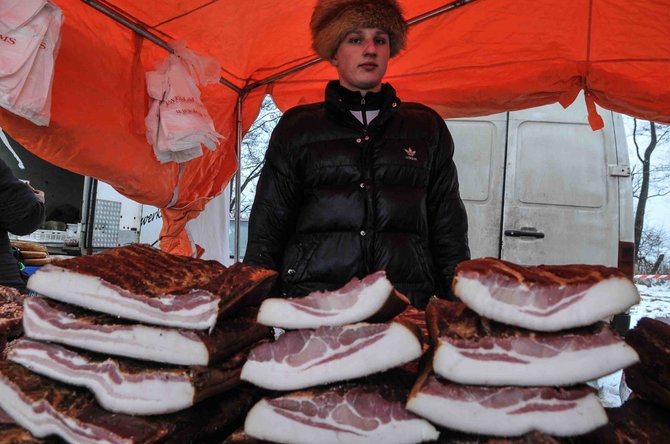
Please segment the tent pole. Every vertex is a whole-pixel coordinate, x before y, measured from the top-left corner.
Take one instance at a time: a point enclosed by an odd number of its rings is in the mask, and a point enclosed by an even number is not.
[[[241,154],[242,144],[242,112],[243,98],[246,92],[242,91],[238,96],[236,108],[236,151],[238,163],[238,168],[235,175],[235,223],[234,262],[237,263],[240,259],[240,233],[241,201],[241,166],[242,158]]]
[[[174,53],[174,49],[164,40],[147,30],[141,25],[130,20],[117,12],[110,9],[94,0],[81,0],[85,3],[124,26],[169,52],[170,53]],[[235,85],[221,75],[219,82],[233,90],[239,94],[242,89]]]

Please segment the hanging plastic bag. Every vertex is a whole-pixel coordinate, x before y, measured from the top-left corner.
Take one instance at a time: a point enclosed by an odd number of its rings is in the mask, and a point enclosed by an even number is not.
[[[0,3],[0,34],[4,35],[17,28],[21,27],[32,19],[43,7],[46,3],[46,0],[2,0]]]
[[[45,2],[40,11],[27,22],[6,34],[0,40],[3,49],[0,53],[0,106],[39,125],[48,125],[50,118],[51,92],[55,62],[60,42],[60,31],[63,20],[62,11],[51,2]]]
[[[218,81],[220,68],[213,59],[201,56],[187,49],[182,42],[174,42],[175,54],[170,55],[158,66],[156,71],[148,72],[146,76],[148,94],[153,99],[145,120],[148,142],[153,145],[156,157],[162,163],[171,161],[184,162],[202,155],[202,145],[213,151],[222,136],[216,132],[211,117],[202,103],[196,80],[202,84]]]

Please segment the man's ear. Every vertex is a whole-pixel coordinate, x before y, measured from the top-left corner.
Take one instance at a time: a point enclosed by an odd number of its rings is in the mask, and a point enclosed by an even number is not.
[[[338,56],[334,55],[329,59],[329,62],[332,66],[336,67],[338,66],[338,62],[337,57]]]

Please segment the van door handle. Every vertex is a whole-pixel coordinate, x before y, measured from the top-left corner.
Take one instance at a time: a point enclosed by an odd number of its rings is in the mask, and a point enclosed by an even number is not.
[[[545,237],[544,233],[536,231],[525,230],[505,230],[504,232],[505,236],[518,237],[530,237],[540,239]]]

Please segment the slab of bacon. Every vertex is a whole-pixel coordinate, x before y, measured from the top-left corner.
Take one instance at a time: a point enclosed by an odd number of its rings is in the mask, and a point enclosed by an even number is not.
[[[227,357],[257,342],[270,336],[270,329],[255,322],[256,312],[253,308],[242,312],[235,319],[221,319],[210,334],[201,330],[189,330],[146,325],[118,319],[40,297],[27,298],[24,304],[24,328],[26,337],[38,340],[55,342],[96,352],[176,365],[207,365],[223,361]]]
[[[189,409],[168,415],[148,417],[111,413],[101,408],[90,393],[84,389],[62,384],[31,372],[20,365],[7,361],[0,361],[0,407],[17,423],[38,438],[54,434],[71,443],[84,444],[99,444],[103,443],[120,444],[147,444],[169,442],[177,443],[200,442],[208,435],[234,426],[258,399],[256,393],[248,387],[240,387],[204,401]]]
[[[637,353],[620,338],[607,323],[600,322],[592,326],[552,333],[532,331],[502,324],[482,318],[461,303],[431,298],[426,310],[426,314],[432,343],[436,344],[433,360],[433,370],[439,375],[452,381],[464,384],[501,386],[506,385],[534,386],[539,385],[569,385],[592,380],[628,366],[638,361]]]
[[[66,383],[85,387],[93,392],[99,404],[107,410],[120,413],[139,415],[152,415],[170,413],[185,409],[209,397],[229,390],[240,384],[239,375],[247,354],[243,352],[228,358],[225,362],[211,366],[171,367],[151,364],[144,361],[108,357],[68,348],[52,343],[31,340],[25,338],[12,342],[7,355],[8,359],[44,376]]]
[[[641,319],[635,327],[627,332],[625,338],[626,342],[636,350],[640,356],[640,363],[624,370],[626,383],[637,395],[641,396],[670,410],[670,318],[658,318],[654,319],[645,317]]]
[[[245,422],[245,431],[247,435],[258,439],[287,444],[372,443],[416,443],[436,440],[440,433],[427,421],[405,410],[404,405],[408,393],[391,384],[381,384],[359,383],[292,393],[277,398],[261,400],[250,410]]]
[[[25,296],[21,294],[18,290],[0,285],[0,341],[6,338],[12,338],[20,336],[23,330],[22,328],[23,300]]]
[[[313,330],[306,329],[290,331],[282,335],[274,342],[265,342],[258,345],[251,351],[242,371],[241,378],[261,387],[276,390],[293,390],[366,376],[402,365],[421,356],[422,347],[420,333],[414,325],[399,320],[384,324],[359,323],[340,327],[323,327]]]
[[[589,432],[607,423],[607,416],[594,390],[585,385],[566,388],[542,387],[498,387],[462,385],[440,379],[432,373],[426,371],[418,380],[410,395],[407,405],[408,410],[431,421],[436,424],[463,432],[499,436],[519,436],[534,430],[558,436],[575,436]]]
[[[237,263],[228,269],[216,261],[208,261],[172,255],[146,245],[134,244],[129,246],[112,249],[100,254],[55,261],[42,267],[31,276],[27,284],[29,289],[50,298],[107,314],[152,324],[193,329],[211,329],[219,317],[245,304],[245,296],[255,299],[266,293],[276,276],[275,272]],[[243,285],[236,287],[230,285],[235,283]],[[227,278],[227,273],[236,276]]]
[[[639,294],[633,282],[619,270],[597,265],[576,265],[536,266],[526,267],[491,258],[481,258],[460,263],[457,267],[453,285],[454,293],[470,308],[482,316],[504,323],[539,331],[556,331],[569,328],[586,326],[622,312],[639,301]]]
[[[359,322],[385,322],[404,310],[410,303],[407,297],[398,292],[387,279],[385,271],[378,271],[362,279],[354,278],[343,287],[337,290],[325,292],[318,291],[301,298],[272,298],[264,300],[258,313],[258,322],[265,325],[279,327],[287,329],[316,328],[323,326],[339,326]]]

